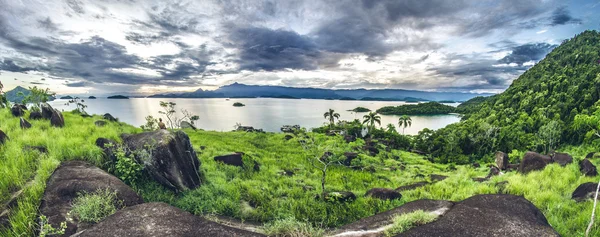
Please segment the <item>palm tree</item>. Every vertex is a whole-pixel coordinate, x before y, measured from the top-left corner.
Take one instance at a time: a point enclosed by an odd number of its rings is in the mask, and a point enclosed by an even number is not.
[[[390,123],[390,124],[387,125],[387,132],[393,133],[397,133],[396,129],[394,125]]]
[[[403,133],[404,135],[404,130],[406,127],[410,127],[412,124],[412,120],[409,116],[405,115],[402,115],[399,119],[399,126],[402,127],[403,127]]]
[[[329,109],[329,111],[325,113],[324,114],[324,118],[329,120],[331,126],[333,127],[335,123],[335,119],[338,119],[339,121],[340,115],[340,114],[335,112],[333,109]]]
[[[375,123],[381,125],[381,117],[375,112],[371,112],[368,114],[363,116],[363,124],[369,123],[369,129],[371,130],[375,128]]]

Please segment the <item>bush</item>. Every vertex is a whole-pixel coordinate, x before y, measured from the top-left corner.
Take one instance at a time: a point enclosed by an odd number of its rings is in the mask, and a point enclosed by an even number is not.
[[[126,183],[132,185],[138,181],[141,176],[143,168],[143,165],[136,162],[135,158],[133,158],[125,152],[123,148],[118,148],[115,154],[117,158],[116,163],[112,169],[112,172],[119,178]]]
[[[393,226],[385,231],[385,236],[393,236],[403,232],[417,226],[423,225],[434,221],[437,217],[436,215],[428,212],[424,212],[422,209],[417,211],[397,216],[393,218]]]
[[[90,223],[97,223],[101,221],[108,216],[114,214],[118,207],[122,207],[122,201],[117,200],[116,191],[111,191],[107,189],[97,190],[95,193],[81,193],[73,202],[72,206],[71,213],[79,219],[80,221]]]

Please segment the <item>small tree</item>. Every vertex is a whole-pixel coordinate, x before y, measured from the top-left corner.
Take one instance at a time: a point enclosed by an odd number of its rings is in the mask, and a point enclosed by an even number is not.
[[[371,112],[368,114],[363,116],[363,124],[369,124],[369,126],[368,126],[370,133],[374,128],[375,130],[375,123],[381,125],[381,116],[377,115],[377,113],[375,112]]]
[[[339,121],[340,115],[340,114],[335,112],[333,109],[329,109],[329,111],[325,113],[324,114],[324,118],[329,120],[331,128],[332,127],[335,125],[335,119],[338,119]]]
[[[336,148],[335,143],[333,146],[323,147],[319,146],[315,141],[315,137],[304,134],[304,139],[298,140],[306,152],[306,158],[312,167],[319,170],[321,173],[321,186],[322,190],[321,195],[322,200],[325,200],[326,192],[326,181],[328,169],[332,166],[337,165],[341,165],[342,157],[343,157],[339,152],[333,151]]]
[[[402,115],[399,119],[399,126],[402,127],[403,127],[403,135],[405,130],[406,127],[410,127],[412,124],[412,120],[409,116],[405,115]]]
[[[87,114],[84,109],[87,108],[87,105],[83,104],[86,102],[84,100],[79,98],[80,97],[75,97],[71,99],[65,104],[68,106],[72,104],[75,104],[76,106],[76,111],[81,114]]]
[[[393,133],[397,133],[396,129],[394,125],[390,123],[390,124],[387,125],[387,132]]]
[[[159,123],[158,119],[154,118],[154,117],[149,115],[145,117],[146,123],[146,124],[141,126],[142,129],[145,130],[150,131],[157,130],[158,128],[158,123]]]
[[[33,105],[31,109],[33,111],[40,111],[41,109],[41,104],[46,102],[50,99],[49,98],[55,95],[55,93],[51,92],[48,88],[44,89],[38,88],[36,86],[28,88],[30,92],[28,95],[24,95],[21,91],[19,94],[21,96],[25,96],[25,97],[22,102],[22,103],[27,104],[31,103]]]
[[[547,124],[539,128],[538,135],[542,140],[543,145],[544,144],[546,154],[548,154],[557,146],[560,139],[562,133],[562,129],[560,124],[558,121],[552,120]]]
[[[178,118],[176,115],[176,108],[175,110],[176,103],[172,102],[166,102],[160,101],[160,105],[163,109],[163,111],[159,111],[159,113],[165,115],[167,120],[168,126],[172,129],[179,128],[181,122],[187,119],[193,126],[195,121],[199,120],[199,116],[195,115],[192,115],[189,111],[185,110],[181,110],[181,112],[184,116],[182,118]]]

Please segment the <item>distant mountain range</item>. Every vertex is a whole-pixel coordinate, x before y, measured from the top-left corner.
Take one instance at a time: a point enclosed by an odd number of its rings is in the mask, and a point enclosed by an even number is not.
[[[341,89],[337,90],[331,89],[305,88],[301,88],[278,86],[247,85],[238,83],[223,86],[213,91],[207,91],[200,89],[193,92],[159,94],[150,96],[150,98],[256,98],[260,97],[265,98],[314,99],[364,100],[393,101],[465,101],[478,96],[489,96],[494,94],[484,93],[470,93],[448,92],[432,92],[412,90],[394,89]]]
[[[31,93],[30,90],[27,89],[20,86],[18,86],[13,89],[5,93],[6,96],[8,101],[15,103],[21,103],[23,99]],[[51,96],[47,99],[50,101],[55,100],[55,97]]]

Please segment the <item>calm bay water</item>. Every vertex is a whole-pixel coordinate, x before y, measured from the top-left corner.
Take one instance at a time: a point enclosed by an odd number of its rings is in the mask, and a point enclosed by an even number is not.
[[[271,132],[279,132],[281,125],[293,125],[297,124],[303,127],[312,128],[320,126],[327,122],[322,115],[331,108],[340,114],[342,120],[361,119],[367,113],[356,113],[348,111],[360,106],[375,110],[385,106],[395,106],[405,104],[405,102],[359,101],[322,100],[306,99],[278,99],[268,98],[246,99],[233,99],[227,100],[222,98],[210,99],[188,99],[134,98],[126,100],[100,99],[84,100],[88,107],[86,111],[91,114],[100,114],[109,113],[118,118],[123,122],[137,126],[144,125],[146,115],[161,117],[163,116],[157,112],[163,110],[159,105],[159,101],[168,101],[177,103],[178,116],[182,117],[180,110],[185,109],[194,114],[200,116],[200,120],[196,122],[196,126],[205,130],[226,131],[233,130],[235,124],[240,123],[245,126],[251,126]],[[438,129],[460,120],[459,115],[439,115],[435,116],[411,116],[413,125],[405,130],[405,134],[416,134],[423,128]],[[397,127],[399,116],[387,115],[381,115],[382,126],[392,123]],[[66,100],[57,100],[50,103],[55,108],[66,111],[74,109],[75,106],[65,106]],[[236,107],[232,106],[234,102],[244,103],[246,107]],[[455,106],[459,104],[449,104]]]

